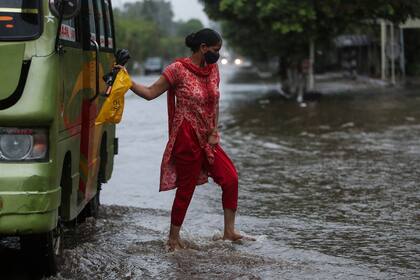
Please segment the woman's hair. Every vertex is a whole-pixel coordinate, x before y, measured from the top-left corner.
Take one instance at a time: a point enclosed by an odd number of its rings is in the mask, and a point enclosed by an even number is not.
[[[201,44],[203,43],[210,47],[210,46],[214,46],[221,42],[222,42],[222,40],[221,36],[217,32],[213,30],[208,28],[204,28],[194,33],[192,33],[185,38],[185,42],[186,46],[192,50],[194,52],[195,52],[199,49]]]

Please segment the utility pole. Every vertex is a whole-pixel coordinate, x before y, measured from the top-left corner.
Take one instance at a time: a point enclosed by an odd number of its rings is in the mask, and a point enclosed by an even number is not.
[[[395,73],[395,46],[394,29],[394,25],[392,22],[390,25],[390,43],[391,51],[390,49],[391,57],[391,84],[394,85],[396,84]]]
[[[404,34],[404,30],[401,26],[400,29],[400,47],[401,51],[400,60],[400,67],[403,79],[405,80],[406,74],[405,63],[405,49]]]
[[[382,80],[386,80],[386,52],[386,32],[387,32],[386,28],[386,24],[385,20],[381,20],[381,78]]]

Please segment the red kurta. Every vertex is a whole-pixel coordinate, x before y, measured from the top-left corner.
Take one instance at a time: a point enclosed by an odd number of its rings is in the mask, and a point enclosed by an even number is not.
[[[191,58],[183,58],[177,60],[166,68],[163,75],[170,84],[170,89],[168,92],[168,111],[169,139],[163,157],[161,167],[160,191],[170,190],[176,188],[176,181],[177,177],[176,170],[172,157],[172,152],[178,131],[184,119],[190,123],[196,134],[201,148],[205,151],[208,162],[212,165],[214,157],[213,150],[208,143],[208,137],[215,127],[216,116],[219,99],[219,86],[220,78],[217,64],[212,64],[205,67],[199,67],[192,63]],[[203,165],[197,185],[203,184],[207,182],[209,176],[208,171]]]

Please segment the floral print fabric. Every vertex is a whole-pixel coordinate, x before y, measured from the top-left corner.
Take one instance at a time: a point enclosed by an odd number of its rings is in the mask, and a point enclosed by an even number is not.
[[[208,137],[215,128],[216,124],[216,117],[220,95],[218,89],[220,80],[218,67],[215,63],[204,67],[199,67],[192,63],[190,57],[177,60],[166,68],[163,75],[171,86],[168,92],[168,113],[169,139],[164,152],[161,166],[160,191],[166,191],[176,188],[176,180],[177,178],[175,164],[172,157],[172,152],[179,129],[183,121],[187,120],[193,128],[197,136],[200,146],[205,153],[209,164],[213,163],[214,156],[212,147],[208,143]],[[203,165],[198,181],[198,185],[208,182],[208,172]]]

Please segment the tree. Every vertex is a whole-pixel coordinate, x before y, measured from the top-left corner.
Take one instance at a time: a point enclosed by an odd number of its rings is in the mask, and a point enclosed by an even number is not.
[[[176,35],[181,37],[185,37],[193,32],[195,32],[203,28],[204,27],[200,20],[196,19],[191,19],[185,22],[183,21],[179,21],[177,24],[177,33]]]
[[[205,10],[212,19],[223,21],[223,33],[233,47],[235,47],[245,55],[258,59],[276,56],[281,58],[281,65],[280,74],[284,81],[285,89],[293,92],[293,82],[290,78],[295,76],[291,72],[297,72],[303,59],[307,58],[309,53],[309,47],[312,43],[320,46],[331,41],[332,38],[353,27],[363,24],[373,24],[379,19],[386,19],[396,23],[405,21],[409,17],[415,17],[420,15],[420,0],[351,0],[258,0],[248,1],[242,0],[199,0],[205,4]]]
[[[116,33],[118,45],[119,48],[127,48],[132,56],[134,61],[144,61],[147,57],[152,56],[157,56],[161,54],[158,51],[160,47],[160,38],[157,25],[152,22],[142,20],[138,20],[134,21],[129,19],[117,18],[116,23]],[[130,70],[134,63],[130,63],[128,66]]]
[[[166,35],[173,34],[173,30],[171,28],[173,21],[173,13],[171,4],[169,1],[161,0],[144,0],[131,3],[124,3],[124,9],[126,18],[134,20],[142,20],[152,22],[156,24],[159,28],[160,34]]]
[[[114,12],[117,44],[119,48],[125,48],[129,49],[132,57],[131,62],[128,66],[131,69],[135,63],[144,61],[147,57],[156,56],[162,57],[167,62],[177,57],[188,55],[188,49],[184,46],[185,36],[203,27],[202,23],[197,19],[188,20],[187,22],[181,21],[173,22],[173,16],[172,7],[169,1],[161,0],[144,0],[131,3],[125,3],[123,9],[115,9]]]
[[[173,25],[175,29],[175,35],[161,38],[160,42],[161,48],[161,52],[166,60],[174,59],[175,57],[188,56],[190,51],[185,45],[185,37],[189,34],[197,31],[203,28],[203,25],[200,20],[196,19],[191,19],[185,22],[181,21],[175,22]]]

